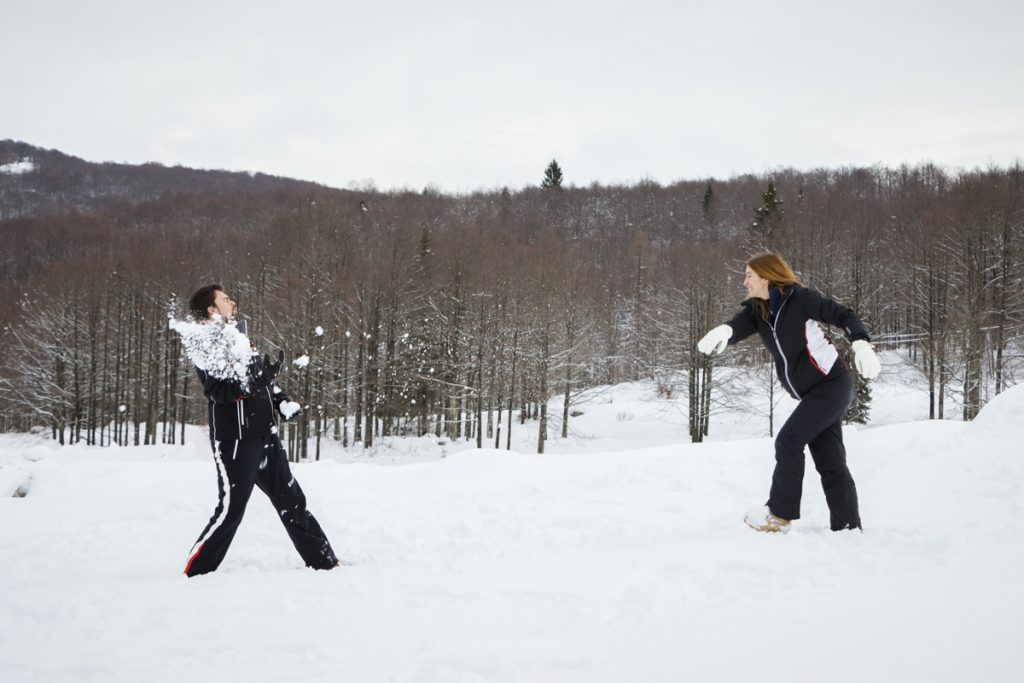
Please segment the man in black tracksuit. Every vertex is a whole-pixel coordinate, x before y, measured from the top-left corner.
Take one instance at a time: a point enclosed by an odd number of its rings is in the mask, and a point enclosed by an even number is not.
[[[242,518],[254,486],[258,486],[271,500],[293,543],[307,566],[319,569],[330,569],[338,565],[338,561],[320,525],[307,509],[305,496],[289,469],[286,451],[278,436],[278,416],[282,404],[290,400],[273,382],[283,360],[283,353],[276,363],[255,361],[249,370],[250,380],[246,388],[237,380],[215,378],[203,370],[196,368],[209,404],[208,414],[211,442],[218,474],[219,501],[214,514],[193,547],[185,568],[185,575],[193,576],[214,571],[224,558]],[[197,320],[208,319],[214,313],[219,313],[226,321],[236,314],[235,304],[217,284],[199,289],[193,296],[189,306]]]
[[[800,403],[778,433],[775,442],[776,463],[767,508],[767,520],[746,522],[760,531],[786,531],[790,520],[799,519],[805,461],[804,446],[808,447],[820,477],[830,512],[831,529],[861,529],[856,486],[847,465],[842,435],[842,420],[853,399],[853,381],[846,364],[821,329],[819,322],[837,326],[853,344],[859,370],[868,378],[877,374],[879,366],[864,325],[852,310],[797,283],[788,265],[772,270],[775,263],[785,264],[773,254],[761,254],[748,264],[746,286],[752,295],[729,322],[708,333],[699,346],[706,353],[719,351],[756,333],[774,358],[778,375],[784,389]],[[789,276],[784,285],[759,277],[750,265],[763,272],[786,271]]]

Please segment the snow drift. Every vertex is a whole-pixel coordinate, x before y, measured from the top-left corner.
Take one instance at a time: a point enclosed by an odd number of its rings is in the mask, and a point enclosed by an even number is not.
[[[212,512],[216,490],[214,465],[201,438],[191,447],[45,450],[3,441],[0,475],[17,466],[22,452],[47,463],[39,492],[52,482],[51,495],[0,498],[0,656],[4,681],[179,681],[200,674],[204,680],[403,681],[872,681],[1016,681],[1024,661],[1017,634],[1024,593],[1018,574],[1024,563],[1024,463],[1016,443],[1024,392],[1017,388],[992,401],[975,423],[920,421],[847,432],[850,463],[860,491],[865,533],[827,531],[828,514],[812,467],[805,481],[803,518],[787,536],[756,534],[742,525],[742,512],[765,499],[772,467],[772,442],[765,438],[625,450],[612,437],[581,442],[582,452],[538,455],[493,450],[463,451],[438,461],[395,468],[327,461],[293,466],[311,505],[346,566],[328,573],[305,570],[266,500],[256,493],[230,553],[218,573],[190,580],[179,575],[188,549]]]

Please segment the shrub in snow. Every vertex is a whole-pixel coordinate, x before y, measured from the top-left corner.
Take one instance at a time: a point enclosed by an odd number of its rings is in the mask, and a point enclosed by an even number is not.
[[[240,331],[234,321],[225,322],[220,316],[215,315],[211,321],[197,322],[193,320],[170,320],[170,327],[180,335],[185,352],[190,362],[216,379],[237,381],[244,387],[248,386],[248,367],[258,355],[245,334]]]
[[[854,374],[855,393],[853,401],[845,419],[846,424],[855,424],[868,425],[870,418],[870,411],[872,398],[870,385],[868,381],[858,374]]]

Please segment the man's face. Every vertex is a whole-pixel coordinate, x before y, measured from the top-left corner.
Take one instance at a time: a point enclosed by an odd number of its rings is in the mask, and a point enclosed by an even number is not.
[[[237,315],[237,305],[224,291],[220,290],[215,292],[214,305],[208,308],[208,314],[211,318],[214,314],[218,314],[226,321],[234,319]]]

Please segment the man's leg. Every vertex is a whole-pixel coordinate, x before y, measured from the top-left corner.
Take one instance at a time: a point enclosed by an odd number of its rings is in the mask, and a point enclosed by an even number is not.
[[[271,500],[294,545],[307,566],[319,569],[330,569],[337,565],[338,561],[325,534],[312,514],[308,511],[304,494],[290,471],[286,452],[280,440],[275,434],[264,439],[264,458],[257,475],[256,484]]]
[[[844,375],[816,387],[803,397],[776,437],[776,463],[768,505],[770,513],[787,520],[799,519],[805,463],[804,447],[842,418],[849,406],[852,388],[852,384],[848,375]]]
[[[188,577],[215,571],[224,558],[241,521],[256,478],[257,467],[261,459],[258,451],[262,446],[262,439],[218,442],[213,450],[217,468],[219,496],[217,507],[208,524],[191,550],[184,572]]]

